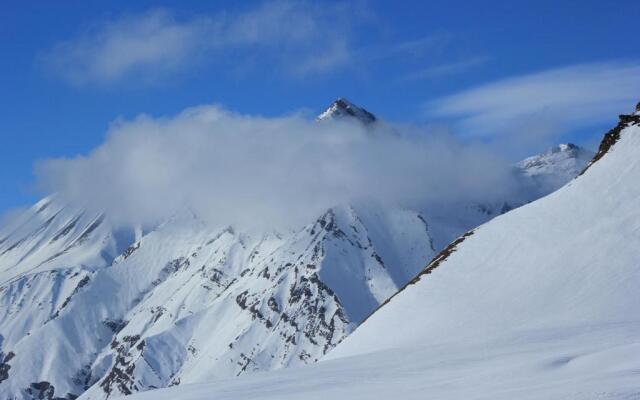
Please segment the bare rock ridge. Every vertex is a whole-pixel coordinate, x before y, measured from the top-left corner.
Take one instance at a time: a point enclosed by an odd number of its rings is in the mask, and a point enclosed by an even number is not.
[[[589,163],[579,175],[584,174],[592,165],[603,157],[620,138],[621,131],[627,127],[633,125],[640,125],[640,101],[636,106],[634,114],[625,114],[619,115],[619,123],[613,128],[605,134],[600,144],[597,152]]]

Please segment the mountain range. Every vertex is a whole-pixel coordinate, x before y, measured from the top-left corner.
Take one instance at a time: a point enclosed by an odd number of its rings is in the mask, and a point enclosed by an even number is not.
[[[252,398],[271,399],[410,399],[436,398],[441,399],[632,399],[640,397],[640,322],[638,318],[640,273],[640,216],[637,205],[640,198],[640,103],[633,114],[620,115],[620,123],[604,136],[597,153],[578,177],[552,194],[500,216],[459,236],[438,254],[415,278],[367,318],[359,327],[320,362],[307,367],[143,393],[132,396],[132,400],[171,399],[199,400],[213,398],[232,400]]]
[[[336,205],[294,231],[244,232],[233,226],[212,227],[187,207],[150,230],[114,228],[107,215],[73,207],[54,193],[36,204],[0,231],[0,399],[105,399],[153,389],[193,384],[314,363],[322,359],[383,353],[398,346],[414,350],[422,340],[437,345],[440,339],[495,334],[491,329],[505,328],[504,336],[513,335],[512,316],[528,335],[540,320],[583,323],[590,308],[598,317],[619,298],[612,295],[597,309],[590,302],[564,310],[597,293],[597,285],[576,297],[571,297],[578,288],[570,277],[585,275],[617,289],[630,272],[625,263],[634,254],[622,252],[595,254],[600,244],[624,243],[622,233],[599,239],[579,232],[602,232],[608,220],[593,220],[607,207],[617,210],[610,229],[617,229],[624,212],[632,215],[632,208],[616,207],[634,199],[633,187],[616,198],[625,180],[632,180],[635,169],[632,154],[636,140],[625,124],[623,138],[613,151],[573,182],[595,155],[573,144],[564,144],[516,163],[512,170],[521,190],[495,204],[463,203],[444,209],[422,210],[364,204]],[[340,97],[316,120],[351,119],[367,126],[378,123],[378,117]],[[586,265],[600,265],[609,257],[616,279],[584,269]],[[526,291],[543,277],[556,283],[542,289]],[[317,364],[321,371],[348,364],[329,361]],[[575,262],[573,248],[590,247]],[[624,310],[629,313],[638,296],[630,296]],[[384,365],[396,366],[393,360],[373,357]],[[524,311],[533,304],[537,310],[533,317]],[[416,356],[407,355],[407,359],[424,368]],[[443,282],[430,280],[442,271]],[[631,224],[625,234],[636,235]],[[623,313],[614,314],[611,321],[618,321]],[[574,207],[590,196],[584,207]],[[569,294],[560,295],[565,284]]]

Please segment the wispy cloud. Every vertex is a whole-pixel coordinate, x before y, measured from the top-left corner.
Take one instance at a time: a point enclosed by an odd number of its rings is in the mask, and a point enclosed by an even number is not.
[[[403,77],[403,81],[409,81],[440,78],[447,76],[461,74],[486,63],[490,58],[486,56],[477,56],[470,58],[455,62],[436,65],[412,72]]]
[[[607,121],[619,113],[632,107],[640,99],[640,62],[607,62],[575,65],[501,80],[431,102],[426,105],[426,111],[429,116],[456,118],[460,132],[465,135],[491,137],[510,136],[519,140],[536,141],[557,138],[571,130],[587,127],[595,123]]]
[[[452,33],[443,31],[437,31],[424,36],[388,43],[369,43],[354,50],[354,55],[359,62],[370,63],[374,63],[379,61],[398,60],[422,60],[425,58],[441,58],[451,46],[454,41],[455,37]]]
[[[452,33],[443,31],[438,31],[431,34],[415,39],[400,42],[390,47],[389,54],[407,54],[415,56],[433,55],[433,53],[440,53],[453,42],[454,36]]]
[[[305,1],[282,1],[262,3],[257,7],[239,12],[221,12],[181,19],[166,9],[150,10],[142,14],[122,16],[116,19],[95,23],[74,38],[58,43],[42,55],[42,62],[48,70],[74,84],[106,84],[133,77],[150,81],[201,63],[210,63],[232,68],[243,68],[243,64],[274,65],[273,70],[289,74],[304,75],[327,72],[346,65],[351,57],[351,25],[360,19],[357,9],[341,4],[320,5]]]

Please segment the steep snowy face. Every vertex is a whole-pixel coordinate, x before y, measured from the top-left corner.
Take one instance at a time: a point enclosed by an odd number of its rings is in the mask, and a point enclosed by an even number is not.
[[[0,325],[3,364],[0,387],[1,398],[61,397],[84,394],[82,398],[99,399],[159,387],[194,382],[315,362],[336,345],[369,313],[414,275],[434,253],[425,218],[409,210],[382,210],[374,208],[333,207],[313,223],[294,233],[249,235],[226,228],[210,228],[186,211],[138,239],[116,257],[103,255],[116,246],[113,233],[91,218],[77,220],[72,213],[57,223],[55,218],[40,230],[48,235],[7,236],[2,245],[8,263],[2,264],[4,277],[0,285],[0,300],[4,311]],[[39,228],[51,218],[48,213],[33,224]],[[30,212],[35,215],[46,212],[41,203]],[[49,202],[53,215],[62,216]],[[75,250],[78,263],[72,263]],[[35,268],[28,257],[34,257]],[[67,241],[58,247],[57,241]]]
[[[103,215],[92,214],[83,210],[71,209],[56,201],[55,195],[42,200],[20,216],[11,226],[2,227],[0,234],[0,280],[4,281],[24,272],[35,273],[53,263],[68,263],[92,265],[98,267],[107,265],[121,250],[131,238],[114,235]]]
[[[331,104],[326,110],[317,117],[318,121],[337,119],[354,118],[366,125],[373,123],[378,119],[373,114],[362,108],[355,105],[344,98],[339,98]]]
[[[331,354],[330,358],[436,343],[477,340],[483,343],[520,338],[542,341],[583,332],[591,332],[592,347],[598,344],[598,330],[604,332],[615,326],[627,331],[636,331],[635,344],[629,345],[629,336],[619,338],[620,344],[640,357],[639,327],[640,286],[640,213],[637,206],[640,196],[640,114],[622,115],[620,124],[605,136],[606,152],[581,176],[551,195],[499,217],[461,236],[434,259],[421,274],[375,313]],[[625,367],[616,364],[615,350],[604,349],[612,358],[603,357],[607,365],[592,365],[591,373]]]
[[[578,175],[583,170],[593,157],[594,153],[571,143],[557,145],[544,153],[529,157],[516,164],[518,169],[544,191],[551,192],[556,190]]]

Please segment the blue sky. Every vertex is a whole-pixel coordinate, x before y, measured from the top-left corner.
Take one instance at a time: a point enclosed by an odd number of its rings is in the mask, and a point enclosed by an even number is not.
[[[5,1],[0,18],[0,106],[2,111],[0,121],[0,211],[27,204],[40,197],[32,188],[34,163],[38,160],[84,154],[103,142],[109,125],[118,118],[131,118],[143,112],[156,116],[172,115],[194,105],[215,103],[243,114],[277,116],[301,110],[317,114],[337,96],[344,96],[380,116],[393,121],[419,123],[448,123],[456,134],[470,140],[495,140],[514,145],[514,155],[540,151],[550,144],[569,140],[593,147],[605,129],[640,96],[640,71],[634,48],[640,4],[636,1],[482,1],[464,2],[442,1],[389,2],[365,1],[347,3],[195,1],[121,1],[33,2]]]

